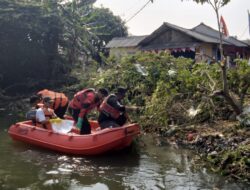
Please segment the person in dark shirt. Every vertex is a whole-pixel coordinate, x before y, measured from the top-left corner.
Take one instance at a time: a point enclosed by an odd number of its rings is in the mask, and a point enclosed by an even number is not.
[[[130,107],[123,105],[121,101],[123,100],[126,94],[126,89],[122,87],[120,87],[116,90],[118,91],[114,94],[111,94],[107,97],[104,100],[101,105],[99,109],[100,115],[99,113],[98,121],[101,128],[101,129],[108,128],[113,128],[123,126],[129,119],[127,115],[126,111],[131,110],[135,110],[138,108],[136,107]]]

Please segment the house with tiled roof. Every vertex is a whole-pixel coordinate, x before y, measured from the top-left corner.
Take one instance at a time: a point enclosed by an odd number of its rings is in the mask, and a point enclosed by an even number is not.
[[[166,51],[170,52],[173,56],[177,57],[181,56],[194,59],[199,60],[207,61],[213,59],[220,60],[219,43],[219,32],[216,30],[202,23],[192,29],[188,29],[184,28],[165,22],[157,29],[151,34],[147,36],[135,36],[120,38],[114,38],[108,43],[106,47],[110,49],[110,55],[121,56],[125,54],[132,54],[138,51],[148,51],[157,53],[162,51]],[[250,54],[250,49],[248,44],[235,38],[231,36],[227,37],[223,35],[222,41],[224,50],[224,56],[230,57],[232,59],[236,58],[237,56],[243,58],[249,58]]]

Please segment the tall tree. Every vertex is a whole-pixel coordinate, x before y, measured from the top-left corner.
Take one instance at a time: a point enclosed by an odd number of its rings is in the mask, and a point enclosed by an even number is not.
[[[37,83],[47,80],[51,80],[64,81],[61,75],[67,73],[78,60],[84,56],[91,56],[100,61],[100,57],[99,53],[103,48],[107,41],[116,36],[122,36],[127,34],[127,30],[119,17],[115,17],[108,9],[96,9],[92,6],[96,0],[59,0],[55,1],[47,0],[0,0],[0,64],[0,89],[10,88],[14,91],[20,91],[15,87],[19,84],[19,89],[24,85],[28,91],[30,85],[38,86]]]
[[[62,46],[63,48],[69,63],[73,64],[78,61],[78,58],[85,55],[90,54],[93,48],[92,44],[92,40],[96,37],[88,31],[88,28],[86,20],[86,16],[90,13],[93,8],[92,4],[96,1],[94,0],[88,0],[90,1],[82,0],[72,0],[72,1],[65,3],[60,6],[61,10],[61,14],[64,27],[63,39]]]
[[[90,1],[84,1],[74,0],[70,2],[63,5],[62,8],[65,29],[64,36],[66,48],[66,53],[69,59],[67,60],[71,63],[77,62],[79,56],[88,55],[93,57],[96,61],[101,62],[101,58],[100,53],[102,53],[107,42],[111,40],[114,36],[115,37],[127,36],[127,29],[124,22],[118,16],[114,16],[112,12],[108,9],[104,8],[94,8],[93,6],[94,0]]]
[[[30,1],[24,0],[16,1],[0,0],[0,28],[1,26],[0,35],[0,63],[1,61],[0,69],[1,81],[0,85],[2,89],[20,83],[25,84],[28,82],[51,78],[53,69],[54,71],[55,62],[62,62],[58,53],[58,49],[59,37],[62,32],[62,28],[60,24],[60,20],[55,4],[51,6],[51,11],[41,6],[41,2],[37,1]]]
[[[100,52],[101,53],[105,54],[106,52],[105,46],[112,38],[117,37],[123,37],[128,35],[127,27],[125,26],[125,22],[118,16],[113,15],[113,13],[107,8],[94,8],[91,13],[87,16],[87,22],[90,30],[89,31],[97,36],[97,40],[93,41],[95,49],[97,53],[94,54],[95,59],[99,62],[101,62],[102,61],[100,56]]]
[[[235,99],[230,93],[229,90],[227,76],[227,67],[225,58],[223,55],[223,50],[222,33],[220,24],[219,9],[226,5],[231,1],[229,0],[192,0],[195,1],[196,3],[200,3],[202,4],[206,3],[210,4],[215,12],[216,16],[219,33],[219,40],[220,38],[219,48],[221,56],[220,64],[222,76],[223,89],[221,91],[217,91],[216,95],[217,94],[224,96],[225,100],[230,104],[237,115],[241,113],[242,111],[242,107]]]
[[[125,26],[125,22],[121,20],[122,19],[118,16],[113,15],[113,13],[107,8],[94,8],[90,15],[89,15],[87,19],[89,24],[91,25],[90,31],[97,35],[102,42],[105,43],[109,42],[112,38],[117,37],[123,37],[128,35],[127,27]]]

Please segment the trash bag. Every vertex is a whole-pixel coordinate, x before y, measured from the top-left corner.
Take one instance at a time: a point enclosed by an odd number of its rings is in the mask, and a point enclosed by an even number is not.
[[[52,126],[52,130],[55,132],[63,134],[66,134],[72,130],[74,122],[73,120],[68,120],[58,119],[60,120],[56,119],[58,120],[53,119],[56,121],[51,120],[53,121],[50,121]]]

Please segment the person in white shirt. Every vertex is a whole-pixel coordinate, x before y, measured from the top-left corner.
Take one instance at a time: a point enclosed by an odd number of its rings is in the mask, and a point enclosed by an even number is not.
[[[37,109],[36,114],[36,121],[38,127],[40,127],[51,130],[51,124],[49,120],[57,117],[53,109],[49,108],[53,101],[50,97],[44,97],[43,100],[43,107]]]

